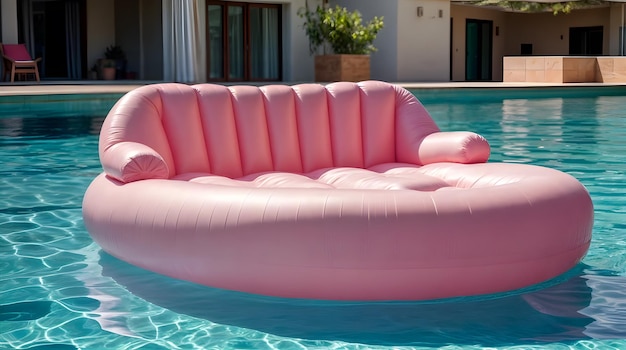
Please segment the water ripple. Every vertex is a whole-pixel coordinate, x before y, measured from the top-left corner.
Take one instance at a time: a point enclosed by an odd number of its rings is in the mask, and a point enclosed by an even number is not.
[[[212,349],[237,348],[266,349],[484,349],[626,349],[626,220],[624,201],[626,197],[626,120],[623,116],[626,96],[606,96],[563,98],[554,95],[549,98],[481,99],[479,103],[451,103],[431,98],[425,104],[443,130],[473,130],[485,136],[492,146],[492,161],[536,164],[556,168],[576,176],[589,190],[595,206],[594,234],[589,252],[578,267],[558,279],[524,290],[478,298],[463,298],[439,302],[393,303],[341,303],[271,298],[214,289],[166,278],[124,263],[101,252],[85,230],[80,211],[84,191],[101,169],[97,154],[97,134],[103,118],[0,118],[0,272],[0,348],[45,349],[105,348],[118,349]]]

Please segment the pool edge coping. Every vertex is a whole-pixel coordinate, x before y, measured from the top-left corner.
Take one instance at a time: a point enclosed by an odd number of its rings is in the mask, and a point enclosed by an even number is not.
[[[158,83],[165,83],[160,81],[130,81],[127,83],[117,83],[113,84],[95,83],[87,83],[83,84],[77,83],[54,83],[32,84],[17,84],[13,85],[5,84],[0,84],[0,96],[48,95],[81,94],[125,93],[142,86]],[[390,82],[393,84],[409,89],[451,89],[474,88],[488,89],[497,88],[503,89],[514,88],[553,88],[582,87],[626,87],[626,83],[521,83],[487,82]],[[218,84],[227,86],[238,85],[254,85],[259,86],[277,84],[294,85],[312,82],[238,82],[234,83],[216,82]]]

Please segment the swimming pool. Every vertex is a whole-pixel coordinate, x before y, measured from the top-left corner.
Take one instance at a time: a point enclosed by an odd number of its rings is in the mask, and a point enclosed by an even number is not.
[[[60,349],[86,348],[140,349],[404,349],[415,348],[476,349],[487,347],[502,349],[548,348],[553,349],[626,348],[626,169],[626,91],[621,89],[579,91],[575,93],[552,90],[497,91],[441,90],[415,91],[443,130],[473,130],[487,137],[492,146],[492,160],[538,164],[571,173],[589,188],[596,210],[593,241],[588,255],[577,268],[551,282],[506,294],[428,302],[349,303],[270,298],[203,287],[146,272],[106,255],[94,244],[82,225],[81,198],[89,182],[102,170],[97,155],[97,136],[107,102],[89,111],[92,117],[80,116],[79,108],[66,101],[52,111],[46,106],[27,106],[32,112],[11,110],[0,115],[0,348],[34,348],[54,344]]]

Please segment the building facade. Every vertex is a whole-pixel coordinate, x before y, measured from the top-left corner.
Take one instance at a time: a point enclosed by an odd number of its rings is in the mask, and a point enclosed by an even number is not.
[[[289,82],[312,81],[314,66],[298,10],[305,6],[305,0],[259,0],[255,1],[187,0],[2,0],[0,9],[1,35],[3,43],[26,43],[32,55],[42,58],[40,71],[45,80],[87,79],[110,45],[118,45],[126,52],[126,77],[144,80],[192,82],[284,81]],[[502,57],[521,55],[623,55],[624,4],[607,2],[599,6],[556,16],[551,13],[519,13],[446,0],[329,0],[331,5],[337,4],[361,11],[365,20],[378,16],[384,16],[385,26],[374,43],[379,50],[371,55],[371,77],[375,79],[397,82],[410,81],[432,82],[453,81],[502,81]],[[323,0],[308,0],[308,6],[317,6]]]

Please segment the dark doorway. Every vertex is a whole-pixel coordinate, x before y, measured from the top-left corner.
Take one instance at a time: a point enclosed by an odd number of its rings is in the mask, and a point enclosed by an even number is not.
[[[569,33],[570,40],[569,41],[569,55],[603,55],[603,26],[595,26],[593,27],[574,27],[570,28]]]
[[[279,81],[282,76],[281,19],[282,15],[280,5],[271,4],[243,3],[207,0],[207,37],[208,65],[208,80],[221,81]]]
[[[492,80],[492,43],[493,22],[488,20],[466,19],[466,69],[465,80],[471,81]]]
[[[41,57],[40,72],[42,79],[80,79],[85,77],[86,73],[86,0],[19,0],[18,5],[18,31],[20,43],[25,43],[34,57]]]
[[[450,21],[450,34],[449,45],[450,43],[449,50],[450,50],[449,55],[449,61],[450,59],[449,68],[449,80],[452,81],[453,79],[453,70],[454,54],[453,56],[454,44],[453,38],[454,30],[453,32],[454,27],[453,23],[453,19],[451,16]]]

